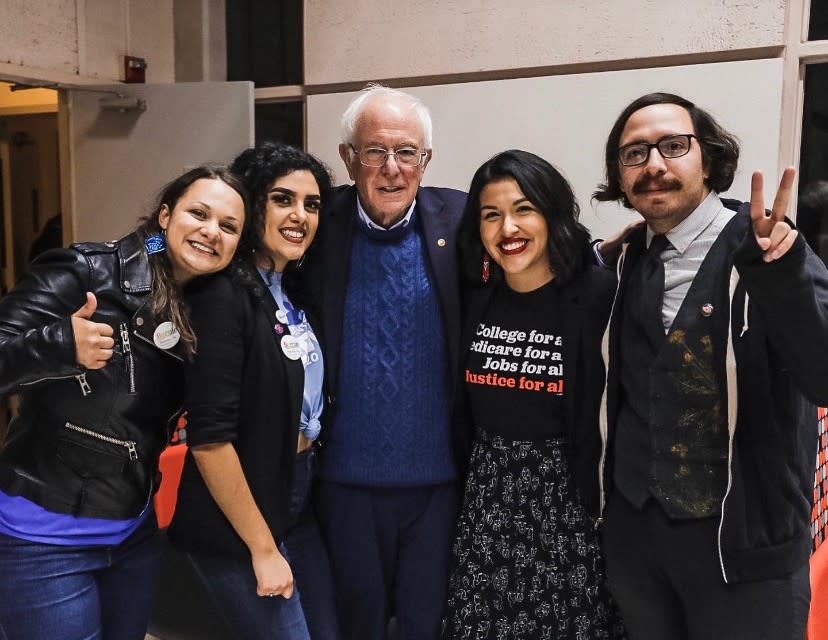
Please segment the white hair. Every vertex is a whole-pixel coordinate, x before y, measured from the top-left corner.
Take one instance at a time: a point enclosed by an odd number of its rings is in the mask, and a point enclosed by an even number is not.
[[[356,124],[366,105],[371,99],[377,96],[399,99],[408,102],[418,118],[423,136],[424,146],[427,150],[432,148],[432,122],[429,110],[419,99],[405,92],[375,83],[370,83],[349,105],[343,114],[341,120],[341,143],[348,144],[353,142]]]

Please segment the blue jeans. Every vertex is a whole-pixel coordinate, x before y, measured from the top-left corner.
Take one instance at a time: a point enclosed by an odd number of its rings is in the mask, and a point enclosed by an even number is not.
[[[294,593],[290,599],[261,597],[256,592],[256,580],[249,559],[196,553],[188,555],[196,571],[218,610],[238,638],[292,640],[337,640],[334,592],[326,552],[308,498],[312,483],[315,453],[312,447],[296,457],[293,491],[291,497],[292,525],[280,550],[288,561],[294,574]]]
[[[291,598],[259,596],[256,591],[256,579],[249,559],[197,553],[192,553],[188,556],[205,588],[213,600],[218,611],[235,637],[241,640],[309,640],[310,636],[300,601],[299,591],[295,588]],[[285,546],[280,544],[280,552],[289,560]]]
[[[154,601],[159,567],[160,550],[155,516],[151,515],[127,540],[118,545],[64,546],[35,543],[0,534],[0,640],[143,640]]]
[[[329,558],[310,497],[316,464],[314,447],[299,454],[296,460],[293,491],[291,499],[292,525],[286,535],[285,542],[290,558],[290,564],[294,574],[295,586],[300,590],[303,609],[312,640],[338,640],[339,636],[335,594]]]

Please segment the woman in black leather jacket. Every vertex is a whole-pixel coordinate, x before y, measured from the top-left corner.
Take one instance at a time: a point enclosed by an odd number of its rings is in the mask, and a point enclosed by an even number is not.
[[[153,214],[141,220],[134,232],[115,242],[79,244],[46,252],[33,263],[32,269],[0,303],[0,394],[21,393],[21,408],[0,451],[0,637],[8,640],[46,638],[143,638],[153,600],[159,553],[151,498],[158,485],[158,457],[168,440],[169,428],[181,405],[181,364],[197,347],[181,292],[193,278],[222,270],[230,261],[239,243],[245,219],[245,190],[236,177],[226,169],[203,166],[188,172],[165,187]]]

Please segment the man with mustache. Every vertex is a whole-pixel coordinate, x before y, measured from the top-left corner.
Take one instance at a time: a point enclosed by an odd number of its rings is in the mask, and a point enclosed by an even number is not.
[[[318,257],[323,270],[315,280],[323,287],[321,298],[330,402],[322,435],[325,443],[320,452],[318,510],[329,548],[343,637],[348,640],[384,640],[389,616],[396,615],[400,640],[432,640],[438,637],[447,587],[450,553],[458,507],[458,485],[465,459],[463,441],[450,419],[451,389],[458,376],[459,298],[455,239],[466,195],[453,189],[419,186],[432,155],[432,122],[427,108],[414,96],[375,84],[356,97],[343,114],[340,155],[354,185],[338,187],[327,197],[319,227]]]
[[[785,217],[795,172],[786,168],[770,214],[764,210],[762,175],[754,172],[750,203],[721,200],[718,194],[731,186],[738,159],[738,142],[706,112],[680,96],[656,92],[636,99],[622,113],[612,128],[606,147],[606,181],[593,195],[600,201],[618,200],[641,213],[647,224],[631,234],[620,255],[619,285],[604,351],[610,367],[601,424],[604,447],[600,475],[603,491],[612,488],[605,510],[604,544],[609,582],[632,639],[798,639],[804,637],[810,597],[808,563],[811,545],[810,520],[817,439],[815,404],[828,403],[828,271]]]

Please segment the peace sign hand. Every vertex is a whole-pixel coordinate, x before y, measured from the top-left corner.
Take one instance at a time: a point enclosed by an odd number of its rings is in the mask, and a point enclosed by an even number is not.
[[[763,260],[768,263],[778,259],[787,253],[793,245],[798,233],[785,220],[785,216],[789,202],[796,171],[794,167],[789,167],[784,170],[776,196],[769,216],[765,214],[763,191],[763,177],[761,171],[755,171],[752,175],[750,208],[752,224],[757,243],[763,251]]]

